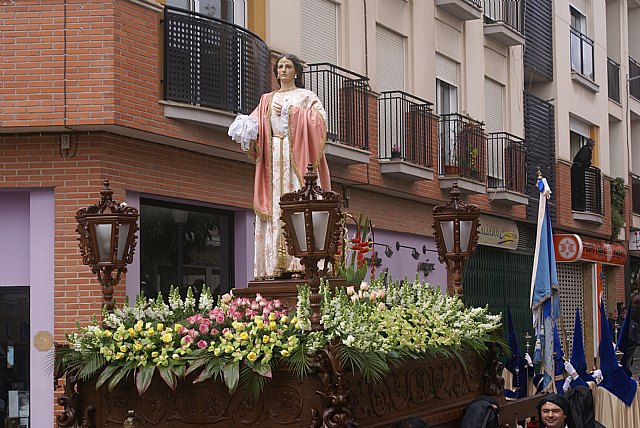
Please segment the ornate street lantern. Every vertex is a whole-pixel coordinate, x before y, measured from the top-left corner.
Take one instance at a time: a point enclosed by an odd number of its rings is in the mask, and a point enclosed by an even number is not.
[[[454,286],[448,290],[450,294],[457,293],[461,296],[463,292],[462,283],[462,276],[465,259],[475,251],[478,239],[478,231],[480,210],[478,206],[466,203],[460,200],[461,193],[456,182],[452,184],[451,199],[446,205],[440,205],[433,208],[433,227],[435,234],[435,240],[439,261],[445,264],[448,271],[453,277]]]
[[[325,274],[328,265],[337,251],[340,234],[341,211],[342,197],[335,192],[323,190],[316,182],[318,176],[313,170],[313,166],[309,163],[304,187],[300,190],[282,195],[280,202],[281,212],[281,220],[284,225],[284,232],[288,253],[301,259],[301,263],[305,268],[305,276],[309,281],[310,290],[311,328],[315,331],[320,330],[320,313],[319,276]],[[319,260],[324,260],[322,271],[318,266]]]
[[[113,312],[114,306],[113,295],[114,287],[119,283],[121,276],[127,269],[126,265],[132,262],[137,239],[136,233],[138,229],[138,210],[123,203],[117,204],[112,200],[113,191],[109,187],[109,180],[105,179],[103,183],[104,187],[100,190],[101,198],[100,203],[78,210],[76,214],[78,239],[83,263],[90,266],[102,287],[103,299],[108,312]]]

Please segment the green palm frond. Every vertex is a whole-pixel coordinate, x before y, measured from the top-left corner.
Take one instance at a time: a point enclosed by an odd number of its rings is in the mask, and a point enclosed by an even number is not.
[[[257,400],[264,388],[269,379],[268,377],[260,375],[250,367],[244,364],[242,364],[240,368],[240,377],[239,388],[242,395]]]
[[[350,367],[353,372],[357,371],[361,373],[365,381],[370,382],[380,383],[390,371],[384,354],[379,352],[365,352],[339,344],[335,347],[337,355],[340,360],[343,367]]]
[[[311,358],[308,353],[308,346],[305,342],[301,342],[299,347],[294,350],[285,361],[289,369],[294,372],[297,377],[302,378],[311,372],[312,368],[311,363]]]

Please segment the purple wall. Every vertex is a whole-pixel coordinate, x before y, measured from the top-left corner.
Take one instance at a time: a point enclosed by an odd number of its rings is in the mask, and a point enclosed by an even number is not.
[[[382,265],[376,268],[376,277],[386,268],[388,268],[389,275],[395,279],[402,279],[406,277],[412,281],[417,273],[419,274],[419,279],[434,285],[440,286],[441,290],[446,291],[446,283],[447,275],[445,265],[438,262],[437,257],[437,253],[427,250],[426,254],[422,254],[422,248],[425,244],[428,250],[435,250],[435,243],[432,237],[396,232],[380,229],[374,229],[375,239],[376,243],[389,245],[394,254],[389,258],[384,254],[386,247],[383,245],[376,245],[374,249],[378,252],[378,256],[382,261]],[[419,262],[435,263],[435,270],[425,276],[422,270],[418,271],[417,269]],[[415,260],[411,255],[412,249],[402,248],[396,251],[396,241],[402,245],[416,248],[420,254],[419,260]],[[350,234],[352,234],[354,229],[350,227]]]
[[[29,192],[0,192],[0,286],[26,286],[30,285],[29,270],[29,241],[30,219],[29,215],[30,197]]]

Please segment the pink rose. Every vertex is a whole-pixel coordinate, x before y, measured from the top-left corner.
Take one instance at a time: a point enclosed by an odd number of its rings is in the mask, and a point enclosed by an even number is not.
[[[193,329],[190,329],[188,333],[188,335],[194,339],[200,334],[195,330]]]
[[[220,334],[220,333],[216,328],[212,328],[210,332],[210,334],[216,336]]]
[[[209,326],[203,323],[199,325],[199,332],[202,334],[207,334],[209,331]]]
[[[194,338],[188,335],[181,340],[186,344],[190,344],[194,342]]]
[[[197,344],[198,348],[202,349],[208,346],[207,342],[205,340],[199,340]]]
[[[224,315],[220,315],[216,316],[216,323],[219,324],[219,325],[224,323],[225,319]]]

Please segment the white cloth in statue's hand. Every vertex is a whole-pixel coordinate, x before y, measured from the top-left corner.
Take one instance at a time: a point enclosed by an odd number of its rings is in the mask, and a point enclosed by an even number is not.
[[[570,387],[570,384],[573,379],[571,378],[573,377],[567,377],[564,382],[563,387],[563,391],[565,394],[569,391]]]
[[[527,353],[525,353],[524,356],[524,358],[526,362],[529,367],[533,367],[533,363],[531,358],[529,354]]]
[[[248,151],[250,147],[250,142],[257,139],[258,133],[258,120],[254,117],[242,114],[237,116],[233,123],[230,126],[228,130],[228,135],[236,142],[240,143],[242,150]]]

